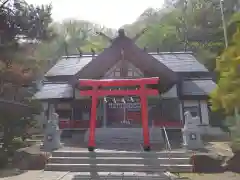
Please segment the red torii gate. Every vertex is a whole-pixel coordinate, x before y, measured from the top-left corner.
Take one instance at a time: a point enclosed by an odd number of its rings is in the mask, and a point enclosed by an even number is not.
[[[91,90],[80,90],[80,95],[83,96],[91,96],[92,98],[90,125],[90,130],[88,144],[88,150],[90,151],[94,151],[95,147],[95,131],[96,125],[97,107],[97,103],[98,97],[103,96],[127,96],[136,95],[140,97],[141,103],[142,125],[143,130],[144,146],[143,146],[145,151],[150,151],[149,129],[148,124],[148,113],[147,96],[150,95],[157,95],[159,94],[158,90],[152,89],[148,89],[147,90],[146,85],[152,85],[157,84],[159,83],[159,79],[158,77],[155,77],[151,78],[128,79],[118,79],[108,80],[110,79],[99,80],[81,79],[79,80],[80,86],[81,87],[90,87],[93,89]],[[134,90],[100,90],[99,87],[112,87],[115,86],[138,86],[141,88]]]

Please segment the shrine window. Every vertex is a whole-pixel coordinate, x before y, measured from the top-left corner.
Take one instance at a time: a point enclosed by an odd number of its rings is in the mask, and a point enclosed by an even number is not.
[[[68,120],[66,119],[70,120],[71,118],[71,112],[72,114],[71,110],[56,110],[56,112],[59,116],[60,119],[65,119]]]
[[[114,77],[120,77],[120,71],[114,71]]]
[[[133,73],[134,74],[132,69],[129,69],[128,71],[128,75],[126,76],[130,77],[133,77]]]
[[[199,107],[197,106],[189,106],[191,107],[186,107],[184,108],[184,112],[190,111],[189,112],[191,113],[192,117],[200,117]]]
[[[58,114],[60,119],[70,120],[72,115],[72,109],[70,104],[66,103],[59,103],[56,107],[56,113]]]
[[[82,114],[82,120],[90,120],[90,112],[88,111],[83,111]]]

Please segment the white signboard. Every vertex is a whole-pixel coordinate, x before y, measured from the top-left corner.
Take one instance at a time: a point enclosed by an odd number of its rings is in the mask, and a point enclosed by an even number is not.
[[[108,103],[108,107],[113,109],[120,108],[135,109],[140,109],[141,108],[141,104],[139,103]]]

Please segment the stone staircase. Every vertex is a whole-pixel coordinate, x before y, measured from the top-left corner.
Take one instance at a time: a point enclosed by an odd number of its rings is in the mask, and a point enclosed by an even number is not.
[[[39,177],[42,179],[49,179],[50,176],[52,178],[50,179],[73,180],[175,180],[179,179],[184,180],[188,180],[190,179],[182,178],[178,178],[178,177],[168,173],[155,174],[139,173],[127,173],[129,172],[122,173],[114,172],[116,173],[101,172],[95,173],[85,172],[87,173],[77,172],[53,172],[58,174],[60,175],[53,176],[51,171],[44,171],[45,177],[43,176]]]
[[[52,153],[52,156],[45,168],[45,171],[59,171],[70,172],[71,180],[86,179],[103,179],[107,180],[120,179],[139,179],[137,180],[143,179],[147,180],[156,179],[160,180],[173,179],[168,177],[165,172],[192,172],[192,167],[189,163],[189,159],[192,154],[185,151],[186,150],[170,151],[164,151],[156,152],[158,151],[144,152],[141,145],[143,141],[142,132],[142,128],[96,128],[96,148],[95,152],[88,152],[87,148],[69,147],[65,147]],[[161,129],[157,128],[150,128],[150,132],[151,148],[155,145],[165,147]],[[84,134],[73,134],[71,139],[79,145],[80,141],[88,141],[89,132],[88,131]]]
[[[170,153],[166,151],[158,152],[125,151],[105,150],[98,149],[93,152],[89,152],[86,150],[69,150],[60,150],[53,152],[52,156],[49,161],[45,168],[45,171],[60,171],[75,172],[79,172],[79,179],[90,179],[90,177],[97,174],[98,177],[95,179],[101,179],[101,177],[107,179],[106,176],[110,179],[115,179],[110,177],[120,178],[124,175],[124,179],[166,179],[167,177],[164,172],[192,172],[192,167],[189,163],[190,154],[183,151],[173,151]]]

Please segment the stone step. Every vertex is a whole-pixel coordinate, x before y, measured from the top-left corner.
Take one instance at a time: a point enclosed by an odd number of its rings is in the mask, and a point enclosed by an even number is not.
[[[158,164],[189,164],[189,158],[161,158],[147,159],[140,157],[96,157],[98,158],[90,157],[52,157],[49,159],[49,163],[52,164],[115,164],[116,162],[119,164],[126,164],[130,162],[133,164],[153,164],[151,165]]]
[[[188,158],[192,156],[192,153],[189,153],[185,151],[172,151],[169,153],[168,151],[154,152],[150,152],[132,151],[125,151],[107,150],[98,150],[98,149],[94,151],[96,152],[89,152],[84,150],[82,151],[69,151],[71,150],[65,151],[62,150],[54,151],[52,154],[53,157],[133,157],[152,158],[165,158],[170,156],[172,158]]]
[[[79,172],[81,173],[71,172],[73,173],[69,173],[63,177],[65,178],[63,179],[72,180],[90,180],[88,179],[95,180],[136,180],[168,180],[170,179],[169,176],[164,173],[157,173],[153,174],[147,173],[127,172]]]
[[[131,142],[135,143],[137,142],[142,143],[143,141],[142,128],[96,128],[95,133],[96,141],[97,143],[101,142],[123,142],[121,143]],[[154,142],[163,142],[162,132],[160,128],[149,128],[150,141],[153,143]],[[89,130],[85,132],[84,141],[87,142],[88,140],[89,134]]]
[[[46,165],[45,170],[48,171],[60,171],[81,172],[132,172],[133,170],[136,172],[143,172],[156,173],[168,171],[171,172],[179,172],[177,173],[184,172],[192,172],[192,167],[191,165],[187,165],[175,164],[174,165],[170,164],[148,165],[140,164],[50,164],[50,163]]]

